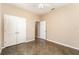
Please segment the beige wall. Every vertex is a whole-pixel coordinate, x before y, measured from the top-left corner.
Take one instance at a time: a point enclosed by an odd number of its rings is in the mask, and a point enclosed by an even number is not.
[[[43,19],[46,20],[47,24],[47,39],[51,41],[53,41],[64,44],[70,46],[77,48],[79,48],[79,4],[69,4],[69,5],[56,9],[50,13],[44,16]]]
[[[2,26],[1,21],[1,17],[2,11],[1,13],[2,8],[1,10],[1,3],[0,5],[0,54],[1,52],[1,48],[2,44],[1,46],[2,34],[1,36],[2,33],[1,31],[2,27],[1,29]]]
[[[1,3],[0,5],[0,51],[1,49]]]
[[[16,16],[21,17],[22,17],[26,18],[27,22],[27,41],[30,41],[35,39],[35,21],[38,21],[39,19],[39,17],[34,14],[31,13],[27,11],[14,6],[8,4],[4,4],[2,5],[3,13],[3,14],[7,14]]]

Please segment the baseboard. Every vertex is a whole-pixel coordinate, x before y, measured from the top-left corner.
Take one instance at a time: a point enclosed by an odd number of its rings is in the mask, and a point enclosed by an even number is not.
[[[0,49],[0,54],[1,56],[2,49]]]
[[[34,41],[36,39],[31,39],[33,40],[27,40],[26,42]]]
[[[0,56],[1,54],[3,48],[1,48],[0,51]]]
[[[47,39],[47,41],[55,43],[59,45],[63,46],[74,49],[79,51],[79,48],[74,47],[67,44],[65,44],[58,42],[50,40]]]

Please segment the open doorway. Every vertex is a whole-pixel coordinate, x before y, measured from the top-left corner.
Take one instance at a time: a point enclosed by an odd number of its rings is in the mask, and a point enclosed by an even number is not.
[[[40,46],[45,47],[46,45],[46,21],[38,21],[40,22],[36,22],[35,27],[35,40],[37,43],[41,43]]]
[[[40,22],[36,22],[35,27],[35,38],[46,39],[46,21],[38,21]]]

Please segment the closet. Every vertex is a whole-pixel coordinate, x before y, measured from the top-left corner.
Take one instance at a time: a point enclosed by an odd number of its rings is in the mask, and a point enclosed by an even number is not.
[[[27,34],[26,36],[26,18],[14,16],[12,15],[5,14],[4,17],[4,47],[6,47],[18,44],[26,42],[27,39],[26,38]]]

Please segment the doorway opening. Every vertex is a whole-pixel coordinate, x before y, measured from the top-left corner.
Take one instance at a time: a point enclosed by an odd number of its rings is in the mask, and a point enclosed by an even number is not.
[[[45,45],[46,47],[46,21],[43,20],[43,21],[36,22],[35,27],[35,40],[38,44],[38,42],[42,44],[39,45],[44,47]]]

